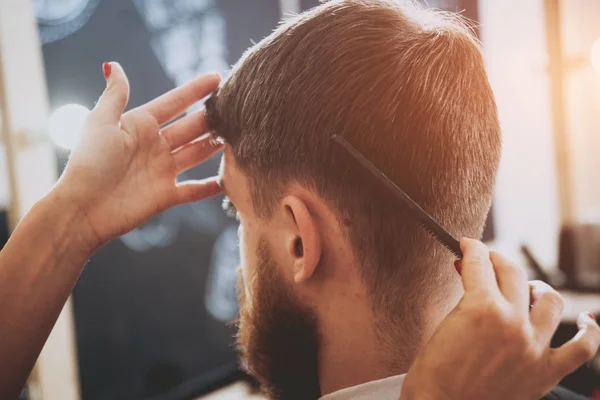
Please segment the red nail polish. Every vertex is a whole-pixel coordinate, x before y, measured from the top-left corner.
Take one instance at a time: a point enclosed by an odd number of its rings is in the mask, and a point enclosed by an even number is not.
[[[454,263],[455,268],[460,276],[462,269],[462,260],[456,260]]]
[[[587,315],[595,321],[596,319],[594,315],[592,313],[588,312]]]
[[[108,80],[111,74],[111,71],[112,67],[110,63],[106,62],[104,63],[103,64],[103,71],[105,78],[106,79]]]

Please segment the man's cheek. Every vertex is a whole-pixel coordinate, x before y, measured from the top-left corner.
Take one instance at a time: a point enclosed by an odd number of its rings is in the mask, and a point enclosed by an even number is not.
[[[240,260],[242,268],[245,272],[247,262],[246,258],[246,254],[248,254],[247,249],[247,245],[243,231],[242,225],[240,224],[237,231],[239,252],[240,256]],[[244,276],[244,280],[248,277]]]
[[[244,260],[242,260],[241,273],[242,277],[242,281],[243,287],[239,289],[244,290],[244,294],[245,296],[247,302],[251,299],[251,295],[249,287],[250,281],[249,275],[247,271],[247,268],[245,268],[245,264]]]
[[[248,244],[245,239],[244,232],[242,225],[240,224],[238,231],[239,245],[240,257],[242,280],[244,288],[239,288],[243,290],[246,296],[246,299],[250,299],[249,283],[251,282],[251,278],[252,272],[250,269],[251,261],[247,258],[247,254],[252,254],[248,252]]]

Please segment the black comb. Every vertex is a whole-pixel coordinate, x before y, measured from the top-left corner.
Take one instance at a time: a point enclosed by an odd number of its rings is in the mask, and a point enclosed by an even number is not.
[[[459,241],[455,238],[447,231],[430,215],[424,210],[401,189],[381,171],[376,167],[348,142],[339,135],[334,135],[330,138],[341,147],[374,177],[393,193],[392,194],[404,204],[415,218],[420,222],[424,229],[449,250],[459,259],[464,258],[460,248]]]

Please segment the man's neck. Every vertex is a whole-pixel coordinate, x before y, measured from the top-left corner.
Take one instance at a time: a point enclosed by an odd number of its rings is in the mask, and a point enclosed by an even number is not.
[[[395,335],[383,338],[371,313],[371,307],[367,301],[361,301],[359,296],[352,296],[328,307],[329,315],[322,315],[321,321],[325,323],[321,330],[319,357],[319,377],[321,394],[325,395],[341,389],[392,376],[406,373],[419,347],[429,339],[439,324],[457,303],[462,295],[462,291],[458,290],[442,305],[438,304],[423,307],[423,324],[410,332],[399,332]]]
[[[361,384],[369,381],[381,379],[391,375],[402,373],[402,371],[391,371],[380,359],[380,350],[377,346],[373,330],[366,324],[349,324],[347,328],[341,327],[337,335],[333,331],[331,336],[322,340],[319,353],[319,379],[322,396],[341,389]]]

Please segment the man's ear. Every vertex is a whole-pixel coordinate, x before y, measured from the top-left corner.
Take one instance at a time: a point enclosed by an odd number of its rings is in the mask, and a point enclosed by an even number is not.
[[[321,239],[315,217],[309,211],[305,202],[296,196],[288,196],[283,199],[282,204],[287,217],[286,225],[292,227],[285,239],[286,243],[286,251],[293,261],[293,269],[294,281],[297,283],[302,283],[306,281],[314,274],[321,257]]]

